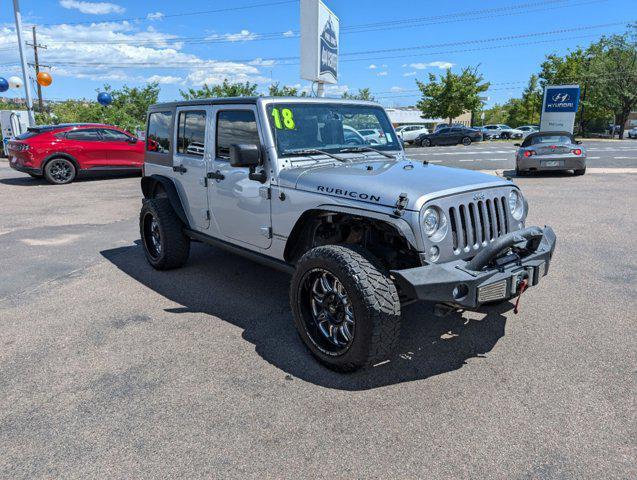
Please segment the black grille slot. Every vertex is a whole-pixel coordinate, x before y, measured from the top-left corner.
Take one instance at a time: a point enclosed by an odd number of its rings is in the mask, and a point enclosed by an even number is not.
[[[508,221],[508,217],[506,213],[508,207],[507,202],[504,196],[501,198],[503,217],[504,233],[509,233],[510,230]]]
[[[453,246],[454,251],[458,251],[458,233],[456,225],[456,219],[455,208],[451,207],[449,210],[450,224],[452,232]]]
[[[469,217],[471,226],[471,230],[472,236],[470,244],[475,246],[475,245],[479,244],[478,235],[478,230],[476,222],[475,204],[470,202],[469,207]]]
[[[459,208],[460,213],[461,225],[461,235],[460,239],[462,243],[463,248],[467,246],[468,245],[467,238],[467,225],[466,212],[465,205],[460,205],[460,210]]]

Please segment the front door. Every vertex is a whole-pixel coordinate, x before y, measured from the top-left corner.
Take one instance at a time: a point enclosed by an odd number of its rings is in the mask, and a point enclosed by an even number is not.
[[[260,128],[255,105],[234,105],[232,106],[217,106],[213,108],[215,128],[214,149],[214,161],[211,171],[213,178],[209,182],[209,196],[210,208],[220,237],[232,240],[236,243],[243,243],[265,249],[271,245],[271,221],[270,202],[267,187],[258,181],[249,179],[249,168],[233,167],[229,164],[230,145],[235,144],[253,144],[262,145],[259,134]]]
[[[114,129],[103,128],[99,131],[103,140],[109,143],[109,149],[107,155],[109,165],[115,167],[128,167],[139,166],[139,148],[135,146],[132,138],[124,133]]]
[[[176,113],[174,133],[173,176],[178,189],[191,225],[196,227],[200,230],[208,230],[210,223],[210,214],[208,206],[208,196],[206,175],[208,170],[208,163],[212,160],[209,148],[211,144],[209,122],[212,108],[203,106],[177,108]]]

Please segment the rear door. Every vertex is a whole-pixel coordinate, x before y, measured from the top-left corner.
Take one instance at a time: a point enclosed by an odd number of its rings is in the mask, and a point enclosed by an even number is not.
[[[98,128],[78,128],[80,129],[71,130],[66,133],[64,144],[60,146],[60,150],[70,154],[78,160],[81,169],[98,168],[104,168],[108,166],[108,155],[109,143],[102,140]]]
[[[213,219],[221,237],[225,237],[234,241],[265,249],[271,245],[271,218],[269,192],[267,185],[248,178],[249,168],[232,167],[229,161],[230,145],[235,144],[263,144],[259,134],[261,130],[255,105],[245,105],[219,106],[213,107],[215,130],[214,164],[212,168],[213,178],[209,183],[209,196]]]
[[[180,197],[186,200],[184,207],[192,225],[202,230],[208,230],[210,223],[210,214],[208,206],[207,180],[206,176],[211,158],[209,147],[211,140],[209,136],[211,130],[208,126],[212,108],[204,106],[190,106],[176,109],[175,117],[173,162],[174,178],[180,190]]]

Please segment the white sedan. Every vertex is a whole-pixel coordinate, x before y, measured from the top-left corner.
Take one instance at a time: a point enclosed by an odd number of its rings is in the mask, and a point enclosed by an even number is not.
[[[397,135],[406,143],[411,143],[415,141],[421,134],[429,134],[429,130],[421,125],[407,125],[396,128]]]

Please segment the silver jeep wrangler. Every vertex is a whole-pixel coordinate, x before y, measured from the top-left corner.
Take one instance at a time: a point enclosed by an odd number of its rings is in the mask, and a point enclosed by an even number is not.
[[[334,370],[349,371],[387,359],[398,337],[402,304],[421,299],[441,304],[445,308],[474,309],[485,303],[505,301],[536,285],[547,272],[556,241],[552,228],[525,227],[527,204],[518,188],[510,181],[478,172],[437,166],[407,157],[385,111],[375,103],[326,99],[263,97],[257,98],[222,98],[152,105],[148,115],[145,164],[141,185],[144,199],[140,217],[141,236],[146,258],[155,269],[179,268],[187,261],[191,240],[208,243],[291,272],[290,300],[295,324],[303,341],[317,359]],[[373,146],[358,131],[372,128],[380,133]]]

